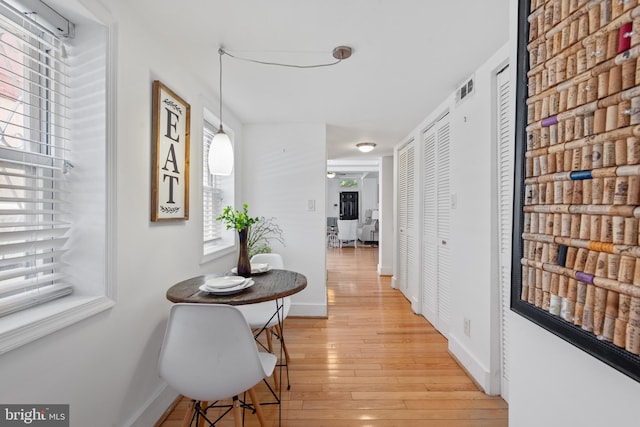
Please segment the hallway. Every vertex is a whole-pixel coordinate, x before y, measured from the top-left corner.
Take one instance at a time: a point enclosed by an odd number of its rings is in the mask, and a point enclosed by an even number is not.
[[[287,318],[285,335],[292,360],[290,364],[291,390],[283,394],[282,427],[311,427],[400,426],[458,427],[507,426],[507,405],[501,398],[487,396],[481,392],[448,353],[446,340],[422,317],[412,313],[408,302],[401,293],[390,287],[390,277],[379,277],[376,272],[378,248],[334,248],[327,251],[329,319]],[[179,427],[187,404],[183,400],[160,427]],[[265,412],[274,427],[278,424],[276,406],[265,406]],[[246,426],[258,426],[255,415],[247,413]],[[233,425],[231,417],[226,417],[219,427]]]

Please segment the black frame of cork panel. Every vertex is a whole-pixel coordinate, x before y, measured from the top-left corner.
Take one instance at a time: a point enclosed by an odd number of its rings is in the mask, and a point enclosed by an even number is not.
[[[514,206],[511,299],[511,309],[517,313],[637,381],[640,381],[640,357],[637,353],[628,350],[625,346],[615,345],[612,339],[603,339],[602,335],[583,327],[582,322],[569,322],[562,299],[566,299],[555,294],[556,300],[549,302],[549,298],[540,282],[542,275],[547,275],[547,292],[549,275],[569,276],[583,286],[583,290],[590,284],[590,290],[594,291],[594,281],[604,283],[603,294],[622,289],[628,299],[629,288],[635,296],[640,289],[640,283],[636,283],[640,274],[640,258],[636,258],[636,268],[635,279],[631,281],[626,279],[621,282],[617,276],[613,281],[610,274],[608,278],[593,279],[599,276],[592,271],[577,267],[577,263],[568,269],[566,264],[567,249],[571,250],[574,243],[585,251],[606,253],[605,257],[615,253],[618,257],[632,246],[634,256],[638,257],[639,245],[636,240],[634,245],[617,245],[612,242],[577,239],[567,236],[565,231],[556,234],[558,224],[552,225],[552,218],[557,221],[563,214],[569,212],[577,215],[596,212],[596,215],[618,215],[619,210],[625,211],[622,215],[638,218],[640,208],[636,202],[633,207],[627,202],[624,207],[607,206],[601,202],[597,208],[563,203],[561,207],[546,203],[537,203],[542,206],[531,207],[530,190],[526,184],[536,180],[550,182],[554,181],[554,175],[558,176],[557,180],[589,180],[596,175],[595,168],[588,170],[575,167],[547,174],[544,179],[539,178],[541,174],[539,169],[533,178],[527,162],[528,155],[526,151],[531,151],[530,132],[532,121],[532,114],[529,107],[532,96],[530,86],[530,63],[534,60],[530,58],[530,18],[532,2],[538,9],[553,3],[552,7],[564,7],[568,4],[586,10],[587,0],[519,0],[518,21],[516,100],[514,196]],[[554,230],[548,235],[532,232],[532,227],[526,222],[526,212],[547,212],[550,230]],[[537,114],[534,120],[539,127],[558,123],[558,119],[564,117],[561,111],[550,112],[543,107],[543,114]],[[617,176],[615,171],[630,176],[638,173],[638,166],[634,165],[625,169],[618,168],[616,163],[616,167],[600,168],[601,177],[612,175]],[[545,244],[555,245],[552,251],[553,255],[539,260],[539,249]],[[548,31],[550,22],[546,22],[544,32],[542,28],[536,28],[537,35],[543,34],[548,41],[551,35],[560,31]],[[552,78],[546,90],[550,87],[568,87],[567,80]],[[529,239],[538,239],[539,244],[536,248],[536,259],[531,259],[533,243]],[[594,129],[590,127],[582,140],[591,141],[594,136]],[[581,13],[573,9],[570,14],[573,20]],[[624,59],[625,52],[618,50],[616,55]],[[584,111],[588,102],[584,100],[582,110],[577,105],[579,111]],[[544,59],[546,68],[550,57],[550,53]],[[634,2],[633,8],[640,8],[640,2]],[[640,87],[640,81],[636,81],[634,89]],[[602,98],[597,98],[592,105],[596,105]],[[636,71],[636,80],[639,80],[640,72]],[[640,125],[635,125],[636,130],[640,132]],[[612,131],[611,127],[607,123],[607,131]],[[630,129],[629,123],[625,123],[626,129]],[[541,26],[541,21],[537,21],[535,25]],[[553,19],[550,13],[546,20]],[[579,44],[587,40],[578,39]],[[538,62],[533,68],[540,68]],[[589,31],[588,35],[593,35],[594,31]],[[582,221],[586,221],[586,217],[582,215]],[[640,32],[634,25],[634,31]],[[530,268],[535,270],[532,275]],[[527,294],[534,296],[526,298]],[[564,39],[561,45],[565,46]],[[616,296],[612,294],[611,300]]]

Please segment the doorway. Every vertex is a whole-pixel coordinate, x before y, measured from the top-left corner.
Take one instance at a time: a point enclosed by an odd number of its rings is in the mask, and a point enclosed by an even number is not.
[[[358,220],[358,192],[340,192],[340,220]]]

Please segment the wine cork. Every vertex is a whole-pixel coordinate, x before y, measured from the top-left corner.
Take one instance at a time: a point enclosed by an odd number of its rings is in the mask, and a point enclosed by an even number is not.
[[[540,92],[544,92],[548,87],[548,71],[546,68],[541,70],[541,78],[540,80],[541,84],[540,88]]]
[[[614,199],[616,190],[616,178],[612,177],[604,177],[603,180],[603,189],[602,204],[609,205],[613,204]]]
[[[592,180],[584,180],[583,183],[583,198],[582,203],[586,205],[591,205],[592,203],[592,184],[593,184]]]
[[[570,214],[570,223],[571,221],[569,237],[574,238],[579,238],[581,225],[581,215],[576,214],[572,214],[571,216]],[[554,235],[557,236],[558,234],[554,232]]]
[[[567,77],[567,59],[563,56],[558,56],[556,63],[556,81],[561,82],[565,81]],[[635,65],[632,70],[633,78],[635,82]],[[563,45],[565,42],[563,40]],[[568,34],[568,30],[566,33]],[[564,30],[563,33],[564,36]]]
[[[581,217],[579,234],[579,238],[583,240],[587,240],[590,239],[591,235],[591,219],[590,215],[582,215]]]
[[[588,23],[589,33],[593,33],[599,29],[600,27],[600,8],[598,7],[594,7],[588,10]]]
[[[615,166],[615,143],[612,141],[604,141],[603,144],[603,167]]]
[[[567,295],[567,291],[569,278],[567,276],[563,275],[558,275],[559,277],[558,291],[557,294],[561,297],[566,297]]]
[[[528,156],[525,160],[525,176],[528,177],[534,176],[533,175],[533,159],[529,157]]]
[[[583,322],[587,290],[587,284],[583,282],[577,281],[577,287],[576,300],[574,316],[573,323],[578,326],[581,326]]]
[[[570,204],[572,200],[573,194],[573,181],[562,181],[563,192],[562,203],[565,204]]]
[[[583,308],[582,319],[581,326],[582,324],[582,329],[590,332],[594,332],[594,315],[595,293],[595,286],[590,284],[585,285],[586,289],[585,298],[585,302]]]
[[[635,297],[631,297],[629,308],[629,315],[628,324],[636,326],[640,326],[640,298]]]
[[[604,215],[601,218],[601,222],[600,237],[599,241],[604,242],[611,243],[613,240],[613,225],[612,216]]]
[[[538,308],[542,308],[543,298],[543,293],[541,289],[539,288],[534,288],[534,300],[533,304]]]
[[[617,55],[618,51],[619,42],[618,31],[611,31],[607,34],[606,41],[606,54],[604,58],[602,55],[597,57],[602,59],[597,63],[604,61],[605,59],[609,59],[613,58]]]
[[[580,148],[576,148],[576,149],[571,150],[573,155],[571,167],[571,170],[580,170],[582,165],[582,152]],[[578,182],[582,182],[584,181],[580,181]]]
[[[574,134],[575,124],[574,126],[575,119],[571,117],[564,120],[565,128],[565,140],[568,141],[572,141],[574,138]],[[605,117],[605,126],[606,124],[606,115]]]
[[[618,109],[618,105],[611,105],[606,108],[606,116],[605,129],[606,131],[610,131],[616,129],[617,127]]]
[[[556,124],[552,124],[554,125],[549,126],[549,145],[556,145],[558,142],[558,125]],[[556,113],[550,113],[553,114],[558,114]]]
[[[611,1],[604,1],[600,3],[600,27],[603,27],[607,25],[611,20]]]
[[[578,40],[581,40],[587,37],[589,34],[590,29],[589,24],[588,16],[586,15],[582,15],[578,20],[578,29],[577,36]]]
[[[606,109],[602,108],[595,110],[594,114],[593,125],[593,132],[596,134],[600,134],[604,132],[606,127]]]
[[[636,64],[636,60],[630,60],[622,63],[622,90],[626,90],[631,88],[635,86]]]
[[[622,205],[626,204],[628,196],[628,177],[615,177],[615,189],[613,203],[616,205]]]
[[[630,118],[631,100],[623,100],[618,104],[618,108],[617,127],[625,127],[630,125]]]
[[[638,246],[638,220],[635,218],[625,218],[624,223],[624,231],[623,244],[627,245]],[[640,263],[636,264],[640,265]]]
[[[579,83],[577,89],[577,94],[576,105],[579,106],[583,105],[587,102],[587,98],[588,84],[586,81]],[[592,69],[592,66],[588,67]]]
[[[574,181],[573,183],[572,204],[577,205],[582,204],[582,203],[583,181]]]
[[[597,76],[597,94],[598,98],[606,98],[609,94],[609,71],[604,71]],[[636,71],[634,67],[634,82],[635,80],[635,75]]]
[[[640,286],[640,262],[636,260],[635,264],[634,273],[633,284],[637,286]]]
[[[613,234],[612,243],[617,244],[624,244],[625,226],[625,218],[621,216],[613,216],[612,219]]]
[[[621,293],[619,297],[618,314],[618,318],[626,323],[629,321],[630,316],[631,296],[626,295]]]
[[[640,356],[640,326],[635,326],[628,323],[626,333],[626,340],[625,349],[629,352]]]
[[[631,103],[631,106],[629,110],[630,117],[630,121],[629,119],[631,125],[639,124],[640,122],[640,97],[634,97],[630,99]],[[640,64],[640,61],[638,61],[638,64]]]
[[[588,170],[592,169],[592,162],[593,164],[592,158],[593,148],[591,145],[587,145],[583,147],[582,148],[582,153],[581,166],[580,166],[582,170]],[[626,143],[625,145],[625,155],[626,153]]]
[[[560,316],[561,312],[562,304],[562,299],[561,297],[557,295],[552,293],[550,296],[549,309],[549,313],[556,316]]]
[[[587,258],[583,271],[589,274],[595,274],[596,272],[598,256],[599,256],[599,252],[595,251],[588,251],[587,256]]]
[[[627,143],[626,139],[620,139],[615,141],[614,145],[615,157],[615,161],[616,165],[623,165],[627,164]]]
[[[578,96],[577,87],[573,85],[567,88],[567,109],[569,110],[575,108],[577,105],[577,94]]]
[[[593,332],[596,336],[601,337],[603,336],[603,331],[607,298],[607,293],[608,293],[606,289],[600,288],[594,286],[595,294],[595,301],[593,311]]]
[[[598,277],[606,278],[607,276],[608,261],[607,260],[608,256],[609,255],[603,252],[598,252],[597,259],[595,274]]]
[[[640,17],[633,18],[632,29],[636,29],[636,31],[632,31],[631,34],[631,45],[632,47],[637,45],[640,44],[640,34],[637,30],[640,26]]]
[[[583,248],[579,248],[577,252],[575,263],[573,268],[576,270],[580,271],[584,271],[585,267],[588,257],[589,252],[587,249]]]
[[[628,176],[628,188],[627,192],[628,192],[626,204],[629,205],[640,205],[640,176],[637,175],[633,176]]]
[[[635,258],[633,257],[622,255],[620,258],[620,263],[618,273],[618,281],[625,283],[631,283],[633,282],[635,266]]]
[[[627,160],[628,164],[640,164],[640,139],[635,137],[628,137],[627,140]]]
[[[623,10],[623,5],[625,2],[625,0],[613,0],[609,3],[611,3],[611,18],[612,20],[616,18],[622,14]]]
[[[579,116],[575,118],[574,123],[574,138],[577,139],[582,138],[584,135],[584,122],[583,117]]]
[[[622,66],[613,66],[609,71],[609,81],[608,92],[610,95],[618,93],[622,90]]]
[[[598,241],[599,241],[600,237],[600,235],[602,219],[600,215],[591,215],[590,218],[591,222],[590,229],[590,235],[589,240]]]
[[[615,324],[616,318],[608,315],[605,312],[604,320],[602,328],[602,336],[598,337],[608,342],[613,342],[615,334]],[[611,293],[613,292],[608,292]]]
[[[570,237],[571,233],[571,215],[569,214],[561,214],[561,231],[560,235],[563,237]]]
[[[592,113],[588,113],[584,115],[583,120],[583,130],[584,136],[588,136],[593,135],[594,131],[593,130],[593,126],[594,114]]]
[[[597,205],[602,204],[603,190],[603,179],[601,178],[596,178],[592,180],[592,203]]]
[[[577,253],[578,249],[573,247],[571,247],[567,249],[566,267],[569,268],[573,269],[575,265],[577,257]]]
[[[613,341],[614,345],[619,346],[617,347],[625,348],[626,344],[626,335],[627,323],[619,319],[616,319],[615,322],[614,337]]]
[[[545,183],[542,183],[538,184],[538,198],[539,204],[547,204],[546,199],[546,185]]]
[[[617,279],[618,275],[619,268],[620,262],[620,255],[616,254],[610,254],[607,258],[608,265],[607,270],[607,278],[610,279]]]
[[[597,143],[592,146],[592,165],[594,169],[601,168],[602,166],[603,159],[602,158],[603,144],[601,143]]]

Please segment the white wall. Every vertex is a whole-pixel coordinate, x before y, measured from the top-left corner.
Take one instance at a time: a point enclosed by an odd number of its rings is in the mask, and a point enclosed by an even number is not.
[[[494,210],[495,162],[493,112],[494,101],[495,73],[507,63],[509,54],[508,46],[504,46],[474,72],[475,92],[468,98],[456,106],[454,92],[417,127],[404,140],[416,140],[416,179],[421,182],[420,163],[422,156],[422,132],[448,110],[451,129],[450,158],[450,192],[456,199],[457,208],[451,208],[451,217],[449,246],[453,263],[451,271],[451,311],[448,326],[449,349],[481,386],[488,392],[495,393],[494,377],[490,372],[493,360],[500,355],[493,336],[500,328],[491,312],[494,308],[493,293],[497,280],[493,266],[496,250],[493,236],[496,232],[492,215]],[[407,298],[412,301],[421,301],[421,285],[409,283]],[[464,335],[464,318],[471,320],[471,336]],[[420,253],[421,239],[417,239],[415,253]],[[414,311],[420,311],[421,304],[413,303]],[[423,223],[420,216],[416,224]],[[422,268],[419,261],[416,268]],[[420,278],[420,271],[415,275]]]
[[[136,17],[125,7],[115,3],[105,11],[96,0],[82,0],[90,9],[113,20],[117,25],[115,60],[117,64],[117,133],[115,140],[117,153],[117,234],[114,240],[117,270],[111,276],[115,278],[116,305],[110,310],[0,356],[0,403],[70,403],[71,426],[131,426],[141,414],[137,426],[152,426],[176,395],[157,375],[157,360],[170,304],[165,298],[166,290],[177,281],[209,271],[223,271],[233,266],[234,255],[201,266],[201,176],[200,172],[202,108],[218,111],[217,101],[207,83],[200,82],[191,75],[188,64],[180,60],[180,53],[140,29]],[[191,158],[190,217],[188,221],[150,223],[151,89],[153,79],[158,79],[191,104]],[[224,114],[229,127],[234,129],[238,146],[242,146],[242,125],[230,114]]]
[[[293,296],[290,315],[327,316],[326,281],[326,255],[325,251],[326,225],[325,187],[326,183],[326,128],[324,124],[279,124],[275,125],[247,125],[244,129],[245,152],[243,158],[246,182],[243,192],[251,214],[275,218],[282,228],[286,246],[277,249],[283,256],[286,267],[306,275],[308,282],[307,289]],[[309,207],[309,200],[315,205],[312,211]]]
[[[512,312],[509,321],[510,346],[509,411],[509,425],[516,427],[563,426],[599,427],[603,425],[638,426],[638,397],[640,393],[640,383],[632,380],[600,361],[518,315]],[[517,2],[512,2],[510,11],[511,45],[511,63],[515,64],[516,56]],[[515,88],[515,67],[512,67],[512,81]]]
[[[377,270],[380,275],[393,275],[394,245],[394,190],[394,181],[393,156],[386,156],[381,158],[380,166],[379,185],[379,201],[379,212],[380,216],[379,221],[379,258]]]

